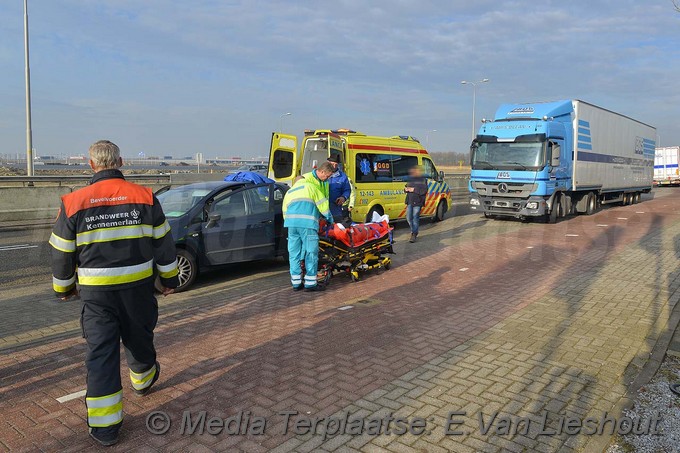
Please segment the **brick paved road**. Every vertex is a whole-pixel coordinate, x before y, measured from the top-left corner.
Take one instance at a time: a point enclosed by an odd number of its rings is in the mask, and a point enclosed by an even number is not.
[[[424,227],[419,244],[398,243],[394,269],[353,284],[339,277],[323,295],[290,292],[284,264],[273,262],[240,267],[205,279],[194,291],[162,299],[157,344],[164,373],[158,389],[146,398],[134,398],[126,388],[124,436],[118,450],[218,451],[462,451],[568,451],[582,449],[589,437],[537,436],[534,423],[528,435],[490,436],[479,433],[477,415],[500,412],[537,419],[547,410],[551,427],[559,415],[599,416],[627,394],[626,384],[636,375],[665,325],[678,298],[680,251],[680,193],[660,191],[654,199],[635,206],[610,208],[592,217],[579,217],[554,225],[487,220],[466,215]],[[94,447],[86,435],[82,397],[61,404],[55,399],[83,389],[83,341],[77,337],[79,304],[54,304],[47,283],[0,292],[3,308],[0,371],[0,448],[78,451]],[[360,416],[381,416],[388,412],[428,418],[428,435],[357,436],[283,435],[283,410],[294,410],[305,416],[319,417],[350,412]],[[270,418],[265,436],[180,435],[179,426],[185,409],[225,418],[243,411]],[[147,432],[144,420],[153,409],[167,412],[174,422],[168,433],[157,437]],[[444,420],[451,410],[464,411],[464,436],[444,436]]]

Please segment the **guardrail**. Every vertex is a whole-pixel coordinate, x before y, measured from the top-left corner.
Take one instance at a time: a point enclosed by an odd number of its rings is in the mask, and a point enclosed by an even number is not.
[[[60,176],[56,175],[40,175],[38,176],[0,176],[0,182],[8,182],[21,183],[25,186],[30,186],[38,182],[57,182],[60,187],[62,183],[87,182],[92,178],[92,175],[64,175]],[[167,183],[171,181],[171,175],[167,174],[158,175],[148,174],[135,174],[131,175],[125,175],[125,179],[132,181],[154,181],[157,183]]]

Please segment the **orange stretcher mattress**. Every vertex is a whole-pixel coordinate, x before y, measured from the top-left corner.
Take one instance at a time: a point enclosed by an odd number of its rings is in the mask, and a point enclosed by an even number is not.
[[[323,222],[320,227],[320,236],[332,239],[339,241],[349,247],[355,248],[367,243],[386,236],[390,233],[391,229],[387,221],[372,223],[355,224],[343,230],[338,224],[334,224],[330,229]]]

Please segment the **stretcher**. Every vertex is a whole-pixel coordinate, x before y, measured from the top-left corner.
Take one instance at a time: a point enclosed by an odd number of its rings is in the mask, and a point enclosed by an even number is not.
[[[394,254],[392,230],[387,220],[380,222],[353,225],[344,229],[337,224],[330,228],[322,225],[320,233],[319,246],[319,265],[317,277],[319,284],[327,284],[334,274],[348,274],[353,281],[359,281],[361,273],[375,269],[382,269],[389,270],[391,263],[390,257],[385,255]]]

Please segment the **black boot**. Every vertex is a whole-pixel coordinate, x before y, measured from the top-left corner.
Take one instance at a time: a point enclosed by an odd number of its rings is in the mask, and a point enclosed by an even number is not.
[[[89,428],[89,435],[96,441],[101,445],[106,447],[115,445],[119,441],[118,437],[119,425],[115,428],[112,427],[108,428]]]
[[[325,291],[325,286],[316,284],[318,285],[311,287],[305,287],[304,290],[306,292],[314,292]]]
[[[414,233],[412,233],[410,238],[409,241],[411,243],[415,243],[416,241],[416,234]]]
[[[133,388],[134,393],[138,396],[144,396],[149,393],[151,389],[154,384],[158,379],[160,374],[160,366],[159,362],[156,362],[155,367],[156,365],[156,372],[149,386],[144,388],[145,389],[138,390]]]

